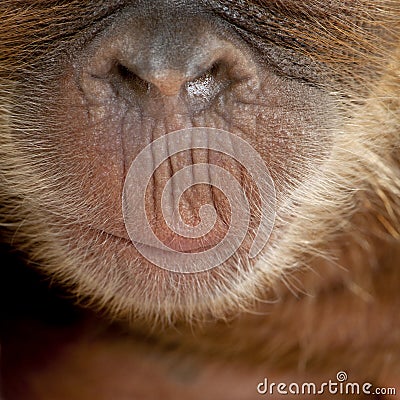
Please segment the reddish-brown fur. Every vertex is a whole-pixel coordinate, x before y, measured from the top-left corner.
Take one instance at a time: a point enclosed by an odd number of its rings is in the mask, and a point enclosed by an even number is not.
[[[0,5],[0,185],[1,219],[6,245],[20,252],[29,267],[51,279],[37,289],[30,284],[44,279],[29,275],[25,300],[54,286],[63,288],[62,305],[58,310],[59,293],[48,295],[57,305],[43,317],[35,307],[31,315],[25,310],[5,313],[2,350],[5,399],[43,400],[136,399],[257,399],[256,386],[266,377],[275,382],[321,382],[333,379],[340,370],[348,372],[350,382],[369,382],[382,387],[396,387],[400,378],[400,132],[400,4],[397,0],[315,1],[250,1],[238,11],[252,13],[260,35],[266,34],[299,63],[294,68],[274,54],[268,54],[272,67],[314,83],[322,95],[305,94],[315,102],[315,114],[307,104],[303,114],[329,136],[305,155],[322,160],[307,173],[286,172],[278,160],[286,158],[274,148],[277,164],[275,173],[281,210],[264,260],[253,270],[246,268],[231,287],[220,279],[230,280],[229,271],[183,279],[162,271],[153,282],[150,267],[135,288],[126,289],[112,262],[120,256],[102,232],[93,241],[93,254],[83,253],[87,231],[76,230],[76,241],[63,234],[74,211],[87,205],[72,196],[75,182],[86,192],[85,159],[94,160],[98,150],[89,140],[85,148],[74,147],[76,126],[70,110],[77,106],[69,60],[71,49],[85,50],[88,39],[81,31],[122,7],[122,1],[38,1],[3,0]],[[75,158],[82,161],[63,175],[55,156],[46,158],[40,152],[49,142],[53,133]],[[236,15],[224,15],[223,6],[231,3],[223,0],[214,4],[213,12],[239,25]],[[48,323],[48,316],[59,313],[62,324]],[[51,58],[57,60],[54,70],[47,68]],[[263,6],[274,13],[256,14]],[[292,90],[290,84],[281,91],[283,96]],[[57,180],[68,175],[65,187]],[[260,139],[258,151],[268,147]],[[293,176],[301,183],[297,186],[289,180]],[[14,260],[7,265],[7,271],[14,269]],[[303,59],[312,60],[304,68]],[[320,100],[326,101],[319,112]],[[56,68],[65,65],[61,74]],[[49,300],[45,297],[39,308]]]

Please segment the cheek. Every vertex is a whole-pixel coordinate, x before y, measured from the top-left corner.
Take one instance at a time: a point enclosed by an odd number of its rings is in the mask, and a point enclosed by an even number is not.
[[[64,213],[66,218],[80,219],[87,224],[92,225],[101,230],[105,229],[123,237],[126,233],[122,220],[122,192],[125,176],[127,171],[124,159],[125,155],[125,147],[123,129],[126,113],[122,110],[115,110],[110,104],[99,107],[95,110],[88,108],[87,101],[72,80],[62,79],[54,103],[59,105],[51,110],[46,125],[51,125],[50,118],[56,118],[58,126],[63,126],[63,131],[55,134],[51,131],[46,136],[55,158],[54,170],[61,175],[60,180],[68,191],[67,197],[73,199],[73,209],[64,206]]]

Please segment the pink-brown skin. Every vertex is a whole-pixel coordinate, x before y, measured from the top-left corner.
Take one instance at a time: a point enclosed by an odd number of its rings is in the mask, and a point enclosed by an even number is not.
[[[400,175],[399,160],[400,138],[400,2],[392,0],[318,1],[285,0],[236,2],[184,0],[36,1],[4,0],[0,3],[0,202],[5,244],[23,255],[23,267],[7,259],[2,286],[2,388],[4,400],[260,399],[256,386],[266,378],[271,382],[327,382],[344,370],[352,382],[370,382],[377,387],[396,387],[400,379]],[[173,249],[189,253],[216,245],[226,234],[230,208],[223,193],[205,184],[197,185],[182,196],[179,210],[186,223],[197,225],[201,205],[212,204],[218,213],[215,228],[203,240],[182,238],[170,230],[163,220],[160,203],[163,186],[175,172],[194,163],[211,163],[223,167],[240,182],[250,202],[252,216],[249,231],[240,249],[228,260],[212,270],[196,274],[180,274],[162,269],[143,258],[129,239],[122,216],[122,190],[129,165],[146,145],[172,131],[196,127],[221,128],[247,141],[260,153],[275,183],[277,198],[276,220],[272,234],[261,254],[251,261],[247,256],[260,218],[260,196],[243,167],[220,152],[193,150],[174,155],[157,170],[146,191],[146,213],[158,238]]]

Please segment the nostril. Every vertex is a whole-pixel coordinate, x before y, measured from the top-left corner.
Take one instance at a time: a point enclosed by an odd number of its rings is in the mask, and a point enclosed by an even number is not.
[[[128,68],[121,64],[118,64],[116,67],[118,73],[123,79],[128,81],[134,79],[137,75],[130,70]]]
[[[190,81],[186,82],[185,87],[190,104],[194,110],[199,110],[212,103],[215,98],[222,93],[231,83],[228,74],[224,73],[225,66],[220,62],[215,62],[205,73]]]
[[[188,82],[187,81],[187,86],[198,84],[200,82],[204,81],[208,81],[212,79],[218,75],[221,68],[220,64],[216,62],[212,64],[210,68],[209,68],[204,72],[200,74],[200,75]]]
[[[127,67],[120,63],[118,63],[114,69],[114,73],[121,84],[125,86],[129,89],[134,91],[137,94],[146,94],[150,89],[150,83],[143,79],[136,73],[131,69]]]
[[[114,68],[114,72],[118,77],[119,81],[125,86],[127,86],[138,94],[148,94],[152,88],[156,88],[162,95],[170,96],[178,94],[185,83],[187,79],[184,72],[181,71],[182,68],[162,68],[158,66],[148,65],[144,66],[139,62],[131,67],[126,67],[123,63],[119,62]]]

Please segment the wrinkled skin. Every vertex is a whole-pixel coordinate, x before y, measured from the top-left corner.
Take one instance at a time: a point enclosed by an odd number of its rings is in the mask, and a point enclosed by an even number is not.
[[[400,376],[399,269],[400,256],[399,75],[400,4],[391,0],[321,1],[279,0],[268,2],[142,0],[78,1],[33,1],[3,0],[0,5],[0,125],[1,211],[6,265],[2,272],[2,388],[6,400],[62,399],[256,399],[258,382],[326,382],[345,370],[351,382],[369,382],[378,387],[395,387]],[[185,223],[194,227],[201,222],[200,207],[206,203],[216,210],[215,227],[202,238],[187,238],[174,232],[165,222],[161,202],[165,184],[176,173],[193,164],[209,163],[223,168],[239,182],[250,203],[250,223],[243,243],[230,258],[209,271],[186,274],[161,268],[144,257],[130,239],[123,217],[122,198],[125,179],[132,162],[147,145],[173,131],[199,127],[220,128],[248,142],[261,156],[274,183],[276,219],[268,242],[254,259],[248,254],[262,217],[262,195],[244,166],[222,152],[196,148],[172,155],[167,144],[162,150],[169,158],[155,172],[144,193],[146,214],[157,237],[172,250],[192,254],[215,246],[227,235],[232,207],[224,192],[205,182],[194,186],[181,196],[178,209]],[[166,198],[166,207],[173,208],[174,194]]]

